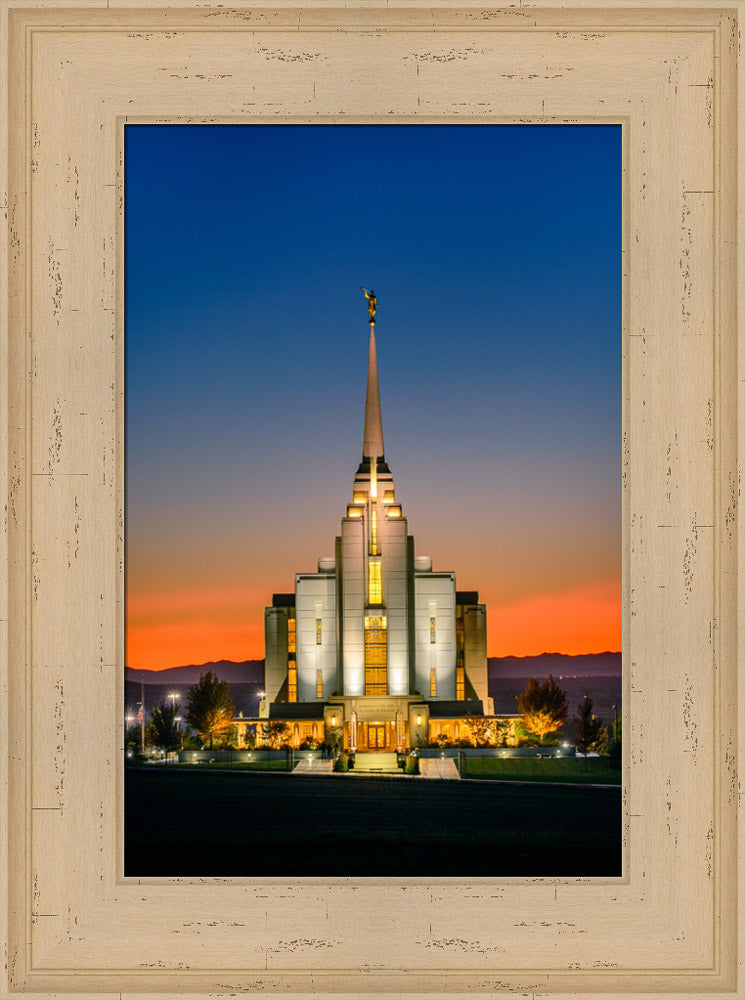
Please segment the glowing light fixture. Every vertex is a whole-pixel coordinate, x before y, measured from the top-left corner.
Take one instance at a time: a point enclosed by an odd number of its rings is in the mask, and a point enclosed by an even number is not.
[[[332,715],[332,719],[331,720],[332,726],[335,726],[336,724],[336,717]]]
[[[417,725],[421,725],[422,720],[421,715],[418,715],[417,718]]]

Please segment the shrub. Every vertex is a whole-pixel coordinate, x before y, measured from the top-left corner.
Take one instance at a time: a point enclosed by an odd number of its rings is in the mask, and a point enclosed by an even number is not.
[[[622,762],[622,743],[620,739],[611,739],[607,747],[608,765],[615,770],[620,770]]]
[[[405,774],[419,774],[419,758],[413,755],[409,754],[405,758],[404,771]]]
[[[349,756],[346,751],[342,751],[337,759],[335,763],[334,770],[337,771],[342,771],[346,772],[349,768]]]

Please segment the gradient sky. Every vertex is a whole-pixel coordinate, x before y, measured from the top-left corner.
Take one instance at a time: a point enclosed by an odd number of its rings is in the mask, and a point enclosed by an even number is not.
[[[456,570],[458,589],[478,589],[487,609],[489,655],[592,652],[621,649],[621,128],[616,126],[128,126],[125,131],[127,665],[140,668],[263,657],[263,610],[275,592],[293,591],[295,571],[315,571],[318,557],[331,554],[361,454],[368,337],[364,284],[378,295],[377,336],[385,451],[418,553],[432,556],[434,569]]]

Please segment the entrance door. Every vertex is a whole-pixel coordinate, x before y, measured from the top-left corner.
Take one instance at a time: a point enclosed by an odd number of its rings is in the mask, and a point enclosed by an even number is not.
[[[368,749],[385,749],[386,745],[386,724],[368,724]]]

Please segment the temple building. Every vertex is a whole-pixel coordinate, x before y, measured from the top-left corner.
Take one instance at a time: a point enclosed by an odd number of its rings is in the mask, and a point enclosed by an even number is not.
[[[433,569],[431,557],[416,555],[414,541],[384,452],[375,334],[376,296],[367,290],[369,318],[369,354],[362,454],[332,554],[319,559],[317,571],[296,574],[294,593],[275,594],[265,613],[265,694],[259,710],[262,719],[286,721],[293,746],[306,739],[342,742],[350,750],[399,750],[426,744],[441,732],[454,742],[468,735],[467,716],[493,716],[493,706],[487,692],[486,610],[475,591],[458,591],[454,571]]]

